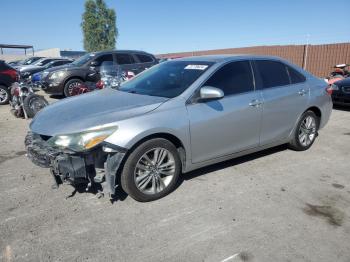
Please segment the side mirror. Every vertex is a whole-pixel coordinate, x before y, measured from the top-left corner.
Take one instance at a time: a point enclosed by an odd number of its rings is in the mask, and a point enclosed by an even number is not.
[[[224,97],[224,93],[221,89],[210,86],[205,86],[200,89],[200,96],[199,100],[202,101],[215,100],[220,99]]]
[[[90,62],[90,66],[94,67],[99,66],[99,62],[95,61],[91,61],[93,62]]]

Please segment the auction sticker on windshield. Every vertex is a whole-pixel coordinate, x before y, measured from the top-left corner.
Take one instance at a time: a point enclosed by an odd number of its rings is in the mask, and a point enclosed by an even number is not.
[[[184,68],[186,69],[199,70],[204,70],[209,66],[207,65],[188,65]]]

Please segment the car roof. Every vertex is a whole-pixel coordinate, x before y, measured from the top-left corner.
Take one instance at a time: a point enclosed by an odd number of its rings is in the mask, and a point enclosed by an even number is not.
[[[229,61],[233,60],[248,59],[259,59],[278,60],[282,60],[280,57],[272,56],[257,55],[247,54],[233,54],[229,55],[210,55],[198,56],[186,57],[175,59],[173,60],[180,61],[185,61],[212,62],[217,63]]]
[[[97,55],[98,53],[98,55],[103,54],[120,53],[131,53],[146,54],[151,55],[151,54],[144,51],[136,50],[110,50],[108,51],[104,51],[92,52],[92,53]]]

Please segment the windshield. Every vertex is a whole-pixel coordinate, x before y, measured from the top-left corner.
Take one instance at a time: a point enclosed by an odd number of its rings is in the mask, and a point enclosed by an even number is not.
[[[178,96],[183,92],[197,79],[214,63],[206,62],[182,61],[171,61],[169,62],[165,62],[152,67],[134,78],[122,84],[119,90],[127,92],[141,94],[171,98]]]
[[[32,58],[28,58],[24,60],[23,59],[21,64],[24,65],[29,65],[40,59],[40,57],[30,57]]]
[[[58,61],[52,61],[50,62],[45,65],[44,64],[44,69],[48,69],[49,68]]]
[[[81,66],[83,65],[92,59],[95,55],[96,54],[87,54],[83,56],[71,63],[71,65],[76,66]]]

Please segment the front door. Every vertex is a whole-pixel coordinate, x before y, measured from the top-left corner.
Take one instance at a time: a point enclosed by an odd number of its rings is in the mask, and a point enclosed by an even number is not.
[[[225,95],[223,99],[212,101],[191,103],[187,107],[190,123],[191,150],[192,152],[192,162],[196,163],[227,155],[258,146],[259,142],[260,127],[262,110],[261,109],[259,93],[256,92],[254,87],[251,66],[249,61],[238,61],[229,63],[218,69],[202,86],[211,86],[222,89]]]

